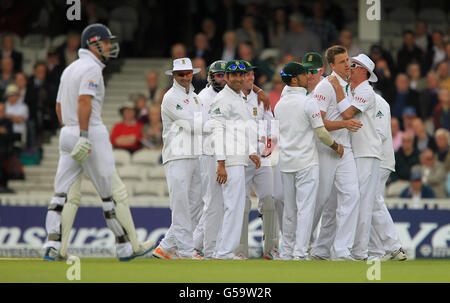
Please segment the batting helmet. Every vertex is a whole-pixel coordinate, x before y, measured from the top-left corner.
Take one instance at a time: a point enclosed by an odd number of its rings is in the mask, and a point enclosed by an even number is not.
[[[116,36],[112,36],[110,29],[103,24],[97,23],[96,24],[92,24],[86,27],[83,31],[81,35],[81,47],[87,49],[91,46],[94,45],[101,56],[103,61],[106,62],[110,58],[117,58],[120,50],[118,42],[113,42],[116,38]],[[111,48],[106,56],[105,52],[99,42],[102,40],[107,40],[107,39],[111,40]]]
[[[222,86],[216,82],[214,77],[213,75],[217,73],[225,73],[225,67],[227,62],[223,60],[218,60],[214,62],[207,68],[207,80],[214,89],[218,91],[222,89]]]

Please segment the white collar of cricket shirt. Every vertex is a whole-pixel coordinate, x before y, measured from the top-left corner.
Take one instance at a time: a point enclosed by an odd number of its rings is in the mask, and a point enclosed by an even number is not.
[[[78,55],[80,58],[87,57],[91,58],[95,62],[103,69],[105,66],[106,65],[102,62],[90,51],[89,50],[80,48],[78,51]]]

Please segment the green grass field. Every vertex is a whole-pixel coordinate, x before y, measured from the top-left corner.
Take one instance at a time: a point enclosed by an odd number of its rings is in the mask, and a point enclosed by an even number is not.
[[[157,282],[162,283],[257,283],[261,282],[272,283],[293,283],[308,282],[319,283],[338,282],[343,283],[350,282],[367,283],[388,282],[425,282],[450,283],[450,260],[414,260],[402,262],[380,262],[380,281],[368,280],[366,273],[371,266],[364,262],[302,261],[270,261],[263,259],[253,259],[242,261],[205,260],[162,260],[151,258],[142,258],[127,262],[119,262],[115,259],[97,259],[87,258],[80,260],[80,282],[87,283],[95,282],[108,283],[112,282],[123,283]],[[66,282],[75,283],[66,278],[66,273],[72,265],[61,262],[46,262],[36,259],[0,259],[0,283],[62,283]]]

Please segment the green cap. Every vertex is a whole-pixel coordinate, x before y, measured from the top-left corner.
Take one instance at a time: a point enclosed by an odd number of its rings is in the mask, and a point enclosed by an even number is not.
[[[225,67],[225,71],[226,73],[241,72],[245,73],[248,71],[247,68],[246,64],[244,60],[231,60],[229,61],[228,61]]]
[[[308,52],[310,53],[306,53],[303,58],[302,61],[303,64],[309,64],[312,66],[309,68],[319,68],[323,67],[323,61],[322,57],[319,53],[315,52]]]
[[[297,62],[289,62],[283,67],[280,73],[282,79],[286,84],[290,84],[290,79],[296,77],[301,74],[306,74],[310,64],[306,65],[306,66]]]
[[[244,63],[246,67],[247,72],[249,72],[249,71],[257,68],[257,66],[254,66],[249,62],[245,60],[242,60]]]

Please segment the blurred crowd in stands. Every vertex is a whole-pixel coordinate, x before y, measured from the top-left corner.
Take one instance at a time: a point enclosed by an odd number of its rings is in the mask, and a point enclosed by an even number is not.
[[[20,1],[5,0],[0,18],[1,43],[0,112],[0,161],[12,163],[11,158],[20,158],[22,164],[42,152],[42,146],[59,128],[54,109],[59,78],[64,68],[77,58],[81,31],[86,25],[99,22],[107,24],[121,43],[121,58],[134,57],[191,57],[194,66],[203,70],[194,76],[193,85],[197,93],[206,86],[207,66],[216,60],[244,59],[258,67],[255,71],[255,82],[267,92],[273,108],[280,98],[284,85],[279,75],[282,66],[289,61],[300,61],[305,52],[314,51],[321,53],[332,44],[340,44],[346,47],[350,56],[355,56],[361,52],[357,39],[357,1],[302,1],[296,0],[274,1],[230,1],[186,1],[174,10],[170,1],[82,1],[81,21],[73,22],[66,19],[67,4],[63,1],[48,0],[34,1]],[[450,43],[448,21],[449,5],[445,0],[437,11],[446,17],[444,23],[436,13],[431,14],[438,24],[418,18],[426,1],[401,1],[413,15],[409,23],[395,25],[385,30],[395,32],[397,36],[383,35],[379,44],[372,45],[367,53],[375,63],[379,81],[373,87],[390,103],[392,118],[391,122],[396,161],[396,172],[391,175],[387,192],[390,197],[410,197],[421,191],[423,198],[450,198],[450,155],[449,151],[450,111]],[[147,90],[131,95],[120,110],[121,120],[111,130],[111,141],[114,147],[133,152],[141,148],[162,149],[160,106],[164,94],[171,85],[172,78],[163,76],[163,70],[151,70],[143,79],[147,84]],[[38,37],[46,37],[45,54],[41,51],[34,61],[26,60],[20,50],[43,41]],[[0,170],[0,192],[5,187],[9,169],[5,163]],[[392,6],[387,12],[400,11],[399,18],[409,15],[404,8]],[[24,60],[31,64],[25,72]],[[14,47],[18,40],[22,48]]]

